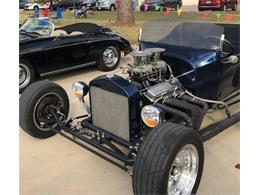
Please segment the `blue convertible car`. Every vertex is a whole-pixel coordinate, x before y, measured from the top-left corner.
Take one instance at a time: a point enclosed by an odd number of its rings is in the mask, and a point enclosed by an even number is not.
[[[67,119],[70,105],[67,93],[60,85],[46,81],[36,82],[29,86],[20,97],[20,127],[31,136],[42,139],[59,134],[110,162],[131,174],[133,191],[135,195],[156,195],[160,194],[175,195],[185,195],[196,194],[202,175],[204,163],[204,154],[203,143],[239,121],[240,119],[239,113],[230,113],[230,107],[238,102],[239,86],[240,82],[239,75],[239,25],[225,25],[186,21],[165,22],[152,22],[144,24],[139,36],[140,46],[140,51],[131,52],[133,62],[126,65],[123,71],[125,77],[111,74],[97,77],[88,84],[77,80],[73,85],[73,92],[85,109],[85,115]],[[227,117],[202,129],[201,125],[203,120],[208,111],[213,109],[225,109]]]
[[[142,31],[139,37],[140,45],[140,50],[144,50],[148,48],[159,47],[166,49],[166,52],[162,54],[162,59],[172,67],[176,76],[182,74],[189,72],[190,73],[180,79],[184,86],[198,96],[209,99],[219,100],[224,98],[239,89],[240,85],[240,25],[236,24],[213,24],[198,22],[184,22],[182,20],[171,22],[167,21],[153,22],[148,22],[144,24]],[[155,26],[158,28],[151,28]]]

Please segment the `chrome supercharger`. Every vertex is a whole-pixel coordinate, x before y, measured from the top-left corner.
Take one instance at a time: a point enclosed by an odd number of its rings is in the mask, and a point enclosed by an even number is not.
[[[147,49],[144,51],[136,51],[131,53],[132,56],[134,60],[133,64],[127,64],[125,71],[128,75],[129,73],[129,78],[138,81],[136,82],[143,81],[148,81],[153,82],[157,81],[158,82],[164,80],[163,75],[167,72],[167,68],[169,67],[160,57],[163,52],[165,52],[165,50],[161,48],[149,48],[151,49]]]

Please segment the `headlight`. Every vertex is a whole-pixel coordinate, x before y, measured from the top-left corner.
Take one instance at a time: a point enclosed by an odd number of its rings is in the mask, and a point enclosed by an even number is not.
[[[146,125],[150,127],[154,127],[158,125],[159,123],[160,125],[161,119],[161,113],[160,109],[155,106],[151,105],[147,105],[142,108],[141,115],[143,121]]]
[[[81,81],[77,81],[75,82],[74,82],[72,86],[72,90],[75,96],[79,98],[82,98],[83,97],[88,93],[89,89],[88,85],[85,83]]]

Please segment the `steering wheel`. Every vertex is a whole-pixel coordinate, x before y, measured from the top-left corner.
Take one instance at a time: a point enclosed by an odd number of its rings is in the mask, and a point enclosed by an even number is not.
[[[221,37],[215,36],[207,36],[203,37],[201,45],[206,48],[217,49],[219,48],[220,40],[221,42]],[[223,44],[222,46],[220,55],[223,57],[227,57],[233,54],[234,50],[233,46],[232,45],[228,40],[224,39]]]

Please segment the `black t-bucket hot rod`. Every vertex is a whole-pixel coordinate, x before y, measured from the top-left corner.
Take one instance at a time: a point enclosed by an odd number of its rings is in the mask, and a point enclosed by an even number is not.
[[[129,64],[124,68],[125,78],[115,75],[105,75],[92,80],[89,85],[77,80],[73,85],[73,92],[79,99],[86,111],[86,115],[67,119],[69,111],[69,102],[68,95],[60,85],[46,81],[39,81],[28,87],[20,97],[20,127],[31,136],[42,139],[50,137],[57,133],[61,135],[119,167],[131,174],[134,194],[178,194],[187,195],[196,193],[201,179],[204,160],[203,142],[211,138],[230,126],[239,121],[239,113],[230,113],[228,107],[238,102],[235,98],[239,93],[239,56],[236,52],[240,49],[235,44],[225,39],[224,34],[225,27],[213,24],[183,23],[176,26],[168,35],[168,41],[174,35],[175,44],[164,42],[166,38],[152,42],[140,40],[140,46],[145,51],[136,51],[131,53],[134,59],[133,63]],[[226,109],[227,118],[201,129],[202,120],[208,111],[214,109]],[[192,38],[187,31],[187,25],[192,26],[192,30],[205,29]],[[177,37],[180,31],[182,36]]]

